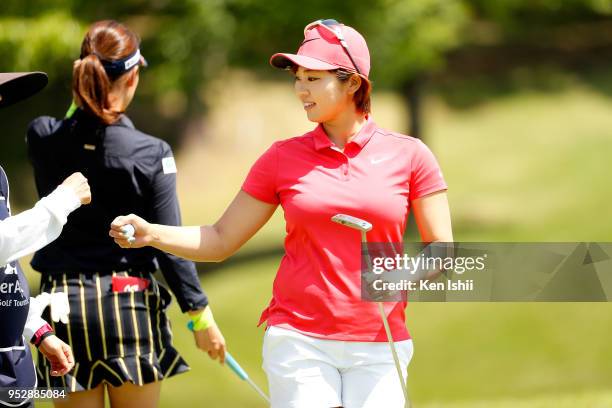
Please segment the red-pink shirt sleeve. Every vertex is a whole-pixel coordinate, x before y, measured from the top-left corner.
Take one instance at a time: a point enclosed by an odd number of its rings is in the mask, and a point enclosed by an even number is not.
[[[277,192],[278,154],[278,147],[274,144],[261,155],[251,168],[242,186],[242,190],[257,199],[272,204],[279,204],[280,201]]]
[[[419,139],[416,143],[416,148],[411,165],[410,190],[409,197],[411,201],[440,190],[445,190],[448,188],[436,159],[430,149],[422,142]]]

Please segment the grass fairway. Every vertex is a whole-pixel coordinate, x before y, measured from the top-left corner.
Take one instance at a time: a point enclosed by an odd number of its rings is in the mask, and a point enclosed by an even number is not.
[[[612,391],[600,391],[598,392],[589,392],[573,394],[559,394],[520,399],[489,400],[487,401],[473,401],[462,403],[429,403],[421,405],[417,403],[416,407],[423,408],[553,408],[607,408],[612,406]]]
[[[226,338],[230,352],[258,385],[267,392],[267,382],[261,366],[261,350],[264,327],[256,327],[261,312],[266,306],[270,298],[272,284],[278,261],[278,257],[220,270],[203,278],[202,284],[214,305],[215,316]],[[243,407],[265,407],[262,399],[250,388],[246,382],[242,381],[229,369],[211,361],[208,356],[194,347],[192,334],[183,328],[187,320],[173,303],[171,315],[176,334],[175,344],[185,355],[192,368],[191,372],[170,380],[162,395],[162,406]],[[205,396],[200,405],[194,405],[194,395]]]
[[[462,112],[448,110],[443,104],[432,100],[427,111],[428,142],[438,157],[450,188],[449,193],[456,240],[473,241],[612,241],[612,207],[606,204],[612,200],[612,188],[609,158],[612,153],[612,101],[604,96],[587,89],[577,87],[569,91],[555,94],[521,93]]]

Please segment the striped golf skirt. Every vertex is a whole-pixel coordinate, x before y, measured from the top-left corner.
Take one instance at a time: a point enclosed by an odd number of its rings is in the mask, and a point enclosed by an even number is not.
[[[41,278],[41,292],[65,292],[68,296],[70,311],[68,324],[51,322],[58,337],[71,346],[75,359],[75,366],[71,372],[61,377],[51,377],[49,364],[39,351],[37,367],[40,387],[65,387],[71,392],[93,389],[103,382],[116,387],[128,382],[138,385],[154,382],[187,371],[189,367],[172,344],[172,333],[166,311],[171,301],[171,296],[167,289],[157,281],[151,273],[114,272],[110,274],[88,273],[73,274],[43,274]],[[50,323],[49,307],[42,317]]]

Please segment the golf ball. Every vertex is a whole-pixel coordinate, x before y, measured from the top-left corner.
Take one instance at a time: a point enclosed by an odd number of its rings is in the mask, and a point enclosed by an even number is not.
[[[123,226],[122,227],[122,232],[127,239],[130,240],[134,240],[135,229],[132,224],[127,224]]]

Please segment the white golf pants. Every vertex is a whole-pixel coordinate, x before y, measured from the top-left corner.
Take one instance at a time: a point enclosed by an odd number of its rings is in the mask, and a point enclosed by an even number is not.
[[[328,408],[332,407],[357,408],[404,408],[405,399],[388,342],[358,342],[327,340],[311,337],[292,330],[272,326],[268,328],[264,337],[263,350],[263,368],[267,375],[268,379],[272,408]],[[412,339],[395,343],[405,382],[406,370],[413,354]]]

